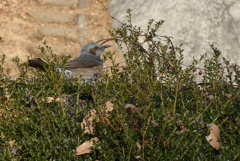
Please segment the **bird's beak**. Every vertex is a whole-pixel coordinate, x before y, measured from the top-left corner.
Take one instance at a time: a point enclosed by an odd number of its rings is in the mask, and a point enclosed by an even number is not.
[[[104,45],[103,44],[102,49],[105,49],[111,47],[111,45]]]

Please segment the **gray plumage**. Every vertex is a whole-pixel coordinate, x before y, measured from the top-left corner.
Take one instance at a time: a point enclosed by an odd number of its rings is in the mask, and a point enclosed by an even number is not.
[[[89,43],[83,47],[80,53],[80,56],[71,61],[70,61],[66,64],[66,68],[64,69],[69,70],[79,68],[90,68],[99,67],[103,67],[103,63],[100,57],[102,52],[107,48],[111,46],[107,45],[102,46],[99,44],[94,42],[90,42],[92,43]]]
[[[65,67],[65,71],[62,71],[62,66],[57,67],[57,72],[60,73],[64,72],[65,76],[68,77],[77,77],[81,76],[83,79],[88,80],[97,80],[98,76],[96,78],[96,74],[101,73],[103,67],[103,63],[100,57],[101,57],[102,52],[107,48],[111,46],[109,45],[101,45],[97,43],[93,42],[86,44],[82,49],[79,56],[73,60],[69,61],[66,65]],[[49,65],[40,58],[36,58],[28,61],[30,67],[37,68],[43,71],[46,71],[45,67]]]
[[[98,73],[102,73],[103,63],[100,57],[101,57],[102,52],[107,48],[111,46],[109,45],[103,45],[103,46],[97,43],[93,42],[90,43],[86,44],[82,49],[79,56],[73,60],[68,62],[65,67],[65,71],[64,72],[66,77],[77,77],[80,75],[83,79],[88,80],[97,80],[99,77]],[[61,73],[61,69],[59,67],[58,69]]]

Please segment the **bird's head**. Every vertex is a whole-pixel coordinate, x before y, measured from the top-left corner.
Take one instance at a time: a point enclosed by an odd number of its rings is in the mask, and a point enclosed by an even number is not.
[[[101,45],[97,43],[93,42],[86,44],[83,48],[82,47],[81,54],[89,53],[99,58],[100,58],[101,54],[106,48],[110,47],[110,45]]]

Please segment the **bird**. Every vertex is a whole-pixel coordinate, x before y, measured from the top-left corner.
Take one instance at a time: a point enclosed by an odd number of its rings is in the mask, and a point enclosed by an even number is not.
[[[101,72],[103,68],[103,62],[101,58],[101,55],[103,51],[107,48],[112,47],[109,45],[101,45],[95,42],[90,42],[82,47],[80,54],[78,57],[66,63],[65,68],[62,65],[57,67],[56,71],[59,73],[65,72],[64,73],[67,78],[73,77],[77,77],[81,76],[83,79],[88,80],[97,80],[99,76],[98,73],[102,73]],[[35,68],[39,69],[45,72],[46,70],[47,63],[40,58],[36,58],[28,61],[29,66]],[[64,71],[61,70],[65,69],[64,70]]]

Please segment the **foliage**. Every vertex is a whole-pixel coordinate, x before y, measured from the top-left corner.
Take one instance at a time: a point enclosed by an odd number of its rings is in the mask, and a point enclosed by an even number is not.
[[[116,29],[110,31],[111,35],[124,54],[126,61],[126,66],[122,67],[114,61],[114,53],[107,52],[104,58],[112,61],[113,66],[95,84],[76,79],[67,79],[61,74],[57,74],[54,69],[60,64],[55,62],[67,62],[68,58],[63,57],[59,59],[45,43],[45,48],[40,48],[50,66],[46,73],[31,69],[25,63],[21,64],[17,57],[13,60],[19,67],[20,75],[15,81],[6,76],[1,76],[0,96],[1,102],[0,135],[0,160],[115,160],[206,160],[237,160],[240,156],[239,152],[240,92],[239,88],[240,82],[240,66],[230,64],[226,59],[220,60],[221,52],[212,45],[213,56],[207,59],[205,54],[198,60],[194,60],[190,66],[183,66],[183,51],[180,46],[174,46],[170,37],[155,35],[157,31],[164,21],[156,22],[151,19],[145,32],[131,23],[131,14],[129,10],[129,22]],[[205,138],[209,133],[207,125],[213,122],[220,127],[222,149],[218,151],[211,147]],[[99,117],[94,120],[95,131],[90,134],[84,134],[80,125],[84,117],[91,109],[95,109]],[[100,141],[93,148],[93,153],[80,156],[75,155],[77,146],[93,137],[98,137]],[[114,110],[106,115],[104,103],[110,100],[113,104]],[[123,108],[128,104],[135,104],[137,110]],[[196,66],[201,62],[205,63],[203,69]],[[196,82],[196,76],[200,76],[200,83]],[[1,64],[5,63],[3,57]],[[188,130],[181,133],[184,128]],[[0,67],[1,73],[4,68]],[[49,101],[49,97],[54,99]]]

